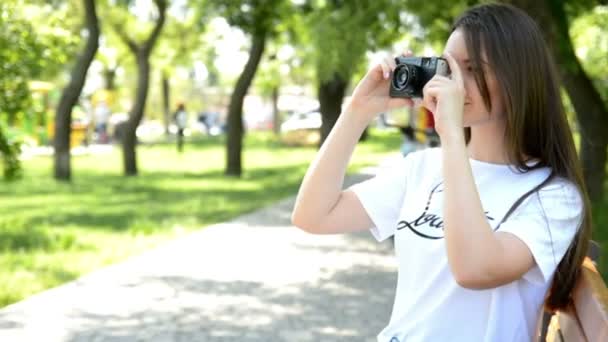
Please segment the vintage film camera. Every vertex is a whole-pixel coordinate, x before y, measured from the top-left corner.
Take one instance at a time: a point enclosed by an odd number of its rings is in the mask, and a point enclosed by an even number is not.
[[[436,74],[447,76],[450,74],[448,63],[445,59],[438,57],[396,57],[395,60],[397,65],[393,73],[390,85],[390,91],[389,96],[394,97],[408,98],[423,97],[422,90],[425,84]]]

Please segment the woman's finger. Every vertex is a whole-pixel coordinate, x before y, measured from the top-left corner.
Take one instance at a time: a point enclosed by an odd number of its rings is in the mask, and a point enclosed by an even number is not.
[[[436,106],[438,97],[440,93],[442,86],[435,84],[429,82],[424,88],[423,91],[422,105],[434,113]]]
[[[396,67],[396,62],[394,58],[393,58],[388,57],[384,59],[384,61],[390,68],[392,72]]]
[[[427,92],[428,94],[432,88],[433,89],[432,94],[434,94],[436,97],[440,95],[439,94],[440,89],[445,89],[445,87],[449,86],[449,82],[453,82],[451,80],[443,76],[435,75],[434,77],[425,84],[422,90],[423,94],[423,98]]]
[[[437,80],[434,78],[433,78],[427,82],[424,86],[422,90],[423,96],[428,92],[430,88],[435,88],[441,86],[441,82]]]
[[[446,84],[453,81],[448,77],[443,75],[435,74],[431,80],[429,82],[432,80],[433,81],[442,84]]]
[[[427,97],[423,98],[422,102],[422,106],[432,112],[435,112],[436,107],[437,103],[435,99],[429,96],[430,97]]]
[[[450,83],[448,82],[452,82],[450,79],[444,76],[436,74],[425,84],[425,86],[438,85],[445,85]]]
[[[464,84],[460,67],[456,60],[453,57],[449,52],[444,52],[443,56],[447,61],[450,68],[451,75],[451,79],[455,81],[461,88],[465,85]]]
[[[387,79],[390,77],[392,69],[386,60],[383,60],[380,64],[382,73],[382,77],[383,79]]]

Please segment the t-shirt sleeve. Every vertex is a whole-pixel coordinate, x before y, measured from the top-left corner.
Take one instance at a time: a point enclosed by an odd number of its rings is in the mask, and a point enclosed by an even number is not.
[[[555,270],[571,244],[574,236],[580,227],[584,213],[582,199],[578,190],[572,183],[562,179],[557,179],[539,191],[527,198],[514,213],[512,217],[505,221],[498,230],[498,232],[507,232],[515,235],[527,245],[535,260],[536,265],[524,275],[524,279],[540,284],[549,282]]]
[[[394,165],[380,169],[375,176],[367,180],[352,186],[348,189],[353,191],[356,195],[375,225],[371,229],[372,235],[379,241],[383,241],[395,233],[398,220],[405,192],[408,166],[412,157],[415,153],[411,153]]]

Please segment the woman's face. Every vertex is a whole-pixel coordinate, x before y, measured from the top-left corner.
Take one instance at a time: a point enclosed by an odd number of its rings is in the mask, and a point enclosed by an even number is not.
[[[450,36],[445,47],[445,51],[451,54],[456,60],[460,67],[464,83],[465,91],[463,122],[465,127],[477,126],[494,123],[505,118],[504,111],[503,102],[499,94],[499,88],[493,70],[490,70],[484,51],[481,55],[483,72],[488,89],[492,108],[491,113],[487,108],[475,79],[473,67],[469,60],[470,60],[465,41],[465,37],[461,29],[456,29]]]

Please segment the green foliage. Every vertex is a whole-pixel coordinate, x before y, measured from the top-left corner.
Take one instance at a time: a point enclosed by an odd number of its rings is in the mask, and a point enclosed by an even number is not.
[[[207,69],[208,74],[207,79],[207,84],[210,86],[218,86],[220,83],[220,72],[215,65],[214,61],[218,58],[218,54],[216,48],[213,44],[203,44],[202,49],[197,51],[193,54],[193,58],[198,59],[204,62]]]
[[[17,179],[21,177],[21,167],[19,158],[21,142],[13,137],[8,136],[5,132],[9,132],[5,124],[0,123],[0,152],[2,156],[3,168],[3,173],[4,179],[9,181]]]
[[[157,6],[135,7],[137,2],[133,0],[112,1],[110,0],[101,0],[99,3],[99,10],[102,23],[107,29],[101,29],[105,32],[109,31],[108,25],[123,32],[128,34],[128,37],[136,43],[140,43],[148,39],[159,15]]]
[[[8,115],[8,123],[14,122],[16,115],[21,112],[29,105],[30,97],[28,82],[30,78],[39,73],[43,69],[38,61],[42,56],[42,46],[38,41],[32,25],[27,21],[19,16],[15,8],[8,3],[2,2],[0,6],[0,90],[0,109],[2,115]]]
[[[569,18],[575,18],[581,15],[584,15],[590,11],[592,11],[596,6],[605,5],[607,4],[606,0],[565,0],[564,3],[565,9]]]
[[[443,51],[444,44],[448,38],[455,20],[461,14],[469,7],[483,1],[460,0],[447,2],[443,3],[444,6],[429,6],[428,1],[422,0],[406,0],[404,6],[417,18],[418,22],[423,29],[413,36],[413,46],[426,45],[433,46],[435,51]]]
[[[264,96],[270,97],[274,90],[279,88],[283,85],[287,85],[290,80],[288,79],[294,67],[293,63],[293,59],[295,52],[292,47],[288,45],[288,35],[285,30],[273,40],[266,44],[266,53],[261,62],[256,75],[254,87]]]
[[[169,101],[174,103],[184,101],[180,96],[182,90],[177,86],[175,81],[178,69],[187,70],[192,70],[195,61],[201,60],[200,55],[204,55],[210,44],[206,43],[203,38],[204,27],[198,25],[195,8],[185,6],[177,9],[167,11],[164,25],[151,56],[150,60],[155,70],[159,71],[151,74],[150,96],[146,102],[146,117],[152,118],[161,116],[163,105],[163,98],[160,87],[156,87],[160,82],[160,77],[168,77],[170,88]],[[113,51],[116,55],[115,59],[105,58],[101,59],[106,68],[116,68],[119,63],[121,67],[132,68],[129,64],[133,59],[133,55],[121,41],[112,28],[109,26],[106,34],[107,46],[100,50],[105,51]],[[135,84],[118,84],[122,86],[132,88]],[[116,10],[106,11],[108,13],[116,13]],[[191,105],[186,107],[192,109]],[[131,21],[136,20],[132,17]]]
[[[268,35],[273,36],[277,33],[285,29],[285,23],[284,18],[290,14],[293,8],[290,0],[234,0],[236,1],[209,2],[210,8],[216,14],[225,18],[230,25],[241,28],[243,31],[253,35]]]
[[[262,75],[256,80],[265,94],[280,83],[278,71],[280,61],[276,60],[277,50],[286,40],[287,33],[294,25],[295,8],[291,0],[241,0],[226,2],[203,2],[207,11],[203,15],[208,19],[215,16],[224,18],[232,26],[237,27],[250,36],[267,36],[265,50],[271,53],[260,66]],[[214,68],[212,63],[205,63],[210,68],[211,82],[217,84],[218,73]],[[215,57],[215,48],[210,46],[206,49],[205,58]]]
[[[36,39],[40,44],[41,50],[41,57],[37,61],[40,67],[40,72],[32,76],[41,79],[51,79],[56,78],[59,74],[65,70],[67,65],[75,60],[81,46],[84,40],[81,34],[83,13],[84,9],[80,0],[57,1],[48,5],[47,1],[33,0],[29,0],[20,6],[22,18],[28,18],[28,22],[36,23],[33,27],[35,33]]]
[[[608,103],[608,59],[606,58],[608,55],[608,6],[599,6],[581,15],[573,21],[570,27],[570,32],[576,51],[577,56],[581,62],[586,72],[592,79],[596,88],[600,93],[605,103]]]
[[[0,2],[0,90],[0,120],[3,124],[0,128],[0,151],[2,157],[5,180],[19,178],[19,161],[20,141],[17,127],[23,124],[26,115],[30,115],[32,103],[29,85],[29,81],[40,78],[54,78],[74,56],[79,40],[79,24],[71,14],[79,9],[77,1],[53,2],[49,4],[43,1],[30,0],[24,3],[12,0]]]
[[[10,139],[6,122],[10,125],[14,123],[19,115],[24,115],[24,112],[31,103],[31,96],[28,83],[31,77],[41,71],[41,66],[38,61],[42,53],[42,46],[37,40],[32,26],[24,19],[19,16],[13,2],[1,2],[0,7],[0,90],[0,147],[0,152],[2,156],[4,174],[4,178],[8,180],[18,178],[20,167],[18,158],[20,146],[16,139]]]
[[[160,65],[161,69],[170,69],[178,65],[192,65],[192,52],[198,48],[201,42],[199,41],[203,28],[198,26],[193,11],[184,9],[184,12],[177,15],[173,15],[169,12],[163,29],[163,33],[158,42],[158,46],[154,55],[155,64]]]
[[[399,35],[403,34],[409,25],[405,16],[401,14],[402,1],[394,0],[363,0],[361,1],[309,1],[300,8],[305,18],[302,24],[309,29],[301,39],[301,48],[308,50],[306,53],[310,55],[309,60],[314,60],[317,77],[321,82],[333,78],[335,73],[347,80],[361,67],[367,51],[380,49],[389,46]]]

